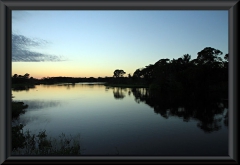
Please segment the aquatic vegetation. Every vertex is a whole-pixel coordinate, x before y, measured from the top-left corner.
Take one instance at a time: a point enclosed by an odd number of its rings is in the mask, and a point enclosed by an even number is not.
[[[38,133],[38,135],[32,134],[28,129],[27,131],[23,133],[23,127],[21,124],[20,126],[16,126],[12,128],[12,155],[81,155],[80,140],[80,134],[75,137],[70,136],[68,137],[63,133],[58,137],[60,138],[54,138],[48,137],[45,130]]]
[[[45,130],[38,133],[38,135],[33,134],[28,130],[24,133],[23,130],[24,125],[22,124],[18,124],[20,125],[12,126],[12,154],[15,155],[79,155],[81,154],[80,145],[80,135],[75,136],[77,137],[71,137],[73,136],[68,137],[63,133],[58,137],[60,138],[48,138],[48,137]],[[13,120],[17,118],[22,114],[25,113],[25,109],[29,107],[22,102],[16,102],[12,101],[12,118]]]

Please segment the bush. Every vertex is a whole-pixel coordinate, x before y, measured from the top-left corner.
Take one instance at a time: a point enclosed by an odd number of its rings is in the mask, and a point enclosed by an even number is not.
[[[29,131],[27,131],[24,133],[22,133],[22,128],[24,127],[18,127],[17,125],[17,129],[13,129],[12,132],[13,137],[12,142],[12,154],[15,155],[81,155],[80,148],[80,139],[79,141],[80,136],[79,135],[74,138],[70,136],[71,137],[67,137],[62,133],[59,137],[59,139],[53,138],[47,138],[45,131],[40,131],[37,136]]]
[[[18,115],[25,113],[25,109],[28,108],[28,105],[24,105],[24,103],[22,102],[16,102],[12,101],[12,118],[16,118],[20,116]]]

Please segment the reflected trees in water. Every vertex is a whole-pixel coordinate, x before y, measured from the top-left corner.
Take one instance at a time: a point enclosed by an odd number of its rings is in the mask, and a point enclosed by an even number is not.
[[[122,88],[118,87],[114,87],[113,90],[113,94],[115,99],[123,99],[125,96],[125,90]]]
[[[182,118],[186,122],[193,120],[197,120],[198,122],[197,127],[201,129],[207,133],[219,130],[222,126],[222,120],[224,123],[227,127],[228,119],[228,115],[227,111],[228,107],[227,101],[203,100],[182,99],[187,97],[187,96],[180,98],[177,100],[169,100],[165,98],[160,95],[156,95],[152,94],[147,88],[134,88],[130,90],[134,96],[137,103],[143,102],[153,108],[155,113],[159,114],[163,117],[167,119],[172,116],[176,116]]]
[[[131,96],[132,94],[136,103],[145,103],[153,109],[156,114],[160,114],[163,118],[167,119],[174,116],[182,118],[184,122],[189,122],[190,120],[194,120],[198,121],[197,127],[201,129],[206,133],[210,133],[214,131],[217,131],[221,129],[223,124],[228,127],[228,100],[221,100],[220,98],[216,98],[212,100],[198,99],[199,100],[193,99],[189,96],[174,97],[171,99],[162,95],[156,93],[152,91],[148,88],[132,88],[112,87],[113,93],[115,99],[123,99],[127,95]],[[111,89],[108,86],[107,89]]]

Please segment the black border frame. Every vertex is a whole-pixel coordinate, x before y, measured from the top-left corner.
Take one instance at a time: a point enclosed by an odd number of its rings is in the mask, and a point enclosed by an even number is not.
[[[200,164],[204,163],[213,164],[238,164],[238,124],[237,117],[238,111],[237,97],[238,95],[237,90],[238,80],[237,76],[238,66],[238,57],[239,50],[237,45],[239,40],[238,34],[239,24],[239,0],[209,0],[207,1],[201,0],[132,0],[83,0],[0,0],[0,164],[47,164],[51,163],[62,164],[97,163],[107,164],[120,163],[146,163],[150,164],[155,163],[174,164],[172,163],[183,164]],[[114,156],[108,157],[92,156],[70,157],[63,156],[61,157],[54,156],[56,157],[45,156],[39,157],[35,156],[31,157],[27,156],[11,156],[9,146],[11,146],[10,141],[11,124],[10,120],[11,112],[11,62],[11,10],[228,10],[229,18],[229,61],[229,156],[223,157],[158,157],[154,156],[150,157],[118,157]]]

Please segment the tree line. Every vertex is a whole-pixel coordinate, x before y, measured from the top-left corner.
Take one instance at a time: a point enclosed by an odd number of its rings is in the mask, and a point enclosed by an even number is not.
[[[227,53],[222,59],[221,55],[223,54],[220,50],[209,47],[204,48],[204,49],[197,53],[197,59],[191,59],[191,55],[186,54],[179,58],[171,60],[167,58],[158,60],[155,64],[150,64],[143,68],[136,69],[132,77],[129,73],[128,77],[123,77],[124,71],[118,69],[114,73],[114,79],[109,83],[114,84],[123,84],[144,85],[150,88],[151,94],[161,95],[165,98],[173,99],[185,96],[196,99],[200,99],[204,98],[209,99],[219,98],[220,97],[226,99],[228,98],[228,66],[229,56]]]
[[[227,54],[222,58],[223,53],[219,50],[211,47],[207,47],[197,53],[197,59],[191,59],[191,55],[186,54],[176,59],[171,60],[167,58],[161,59],[154,63],[141,68],[136,69],[133,75],[129,74],[125,77],[126,72],[121,69],[116,69],[113,73],[113,77],[100,77],[96,78],[92,77],[88,78],[60,77],[44,77],[41,79],[36,79],[32,77],[27,73],[24,76],[15,74],[12,78],[12,82],[13,86],[17,84],[26,84],[30,85],[43,84],[68,83],[89,82],[106,82],[106,85],[116,86],[145,87],[149,87],[152,94],[163,95],[163,96],[171,99],[180,97],[184,95],[196,99],[205,97],[208,98],[221,97],[227,100],[228,96],[228,65],[229,55]]]

